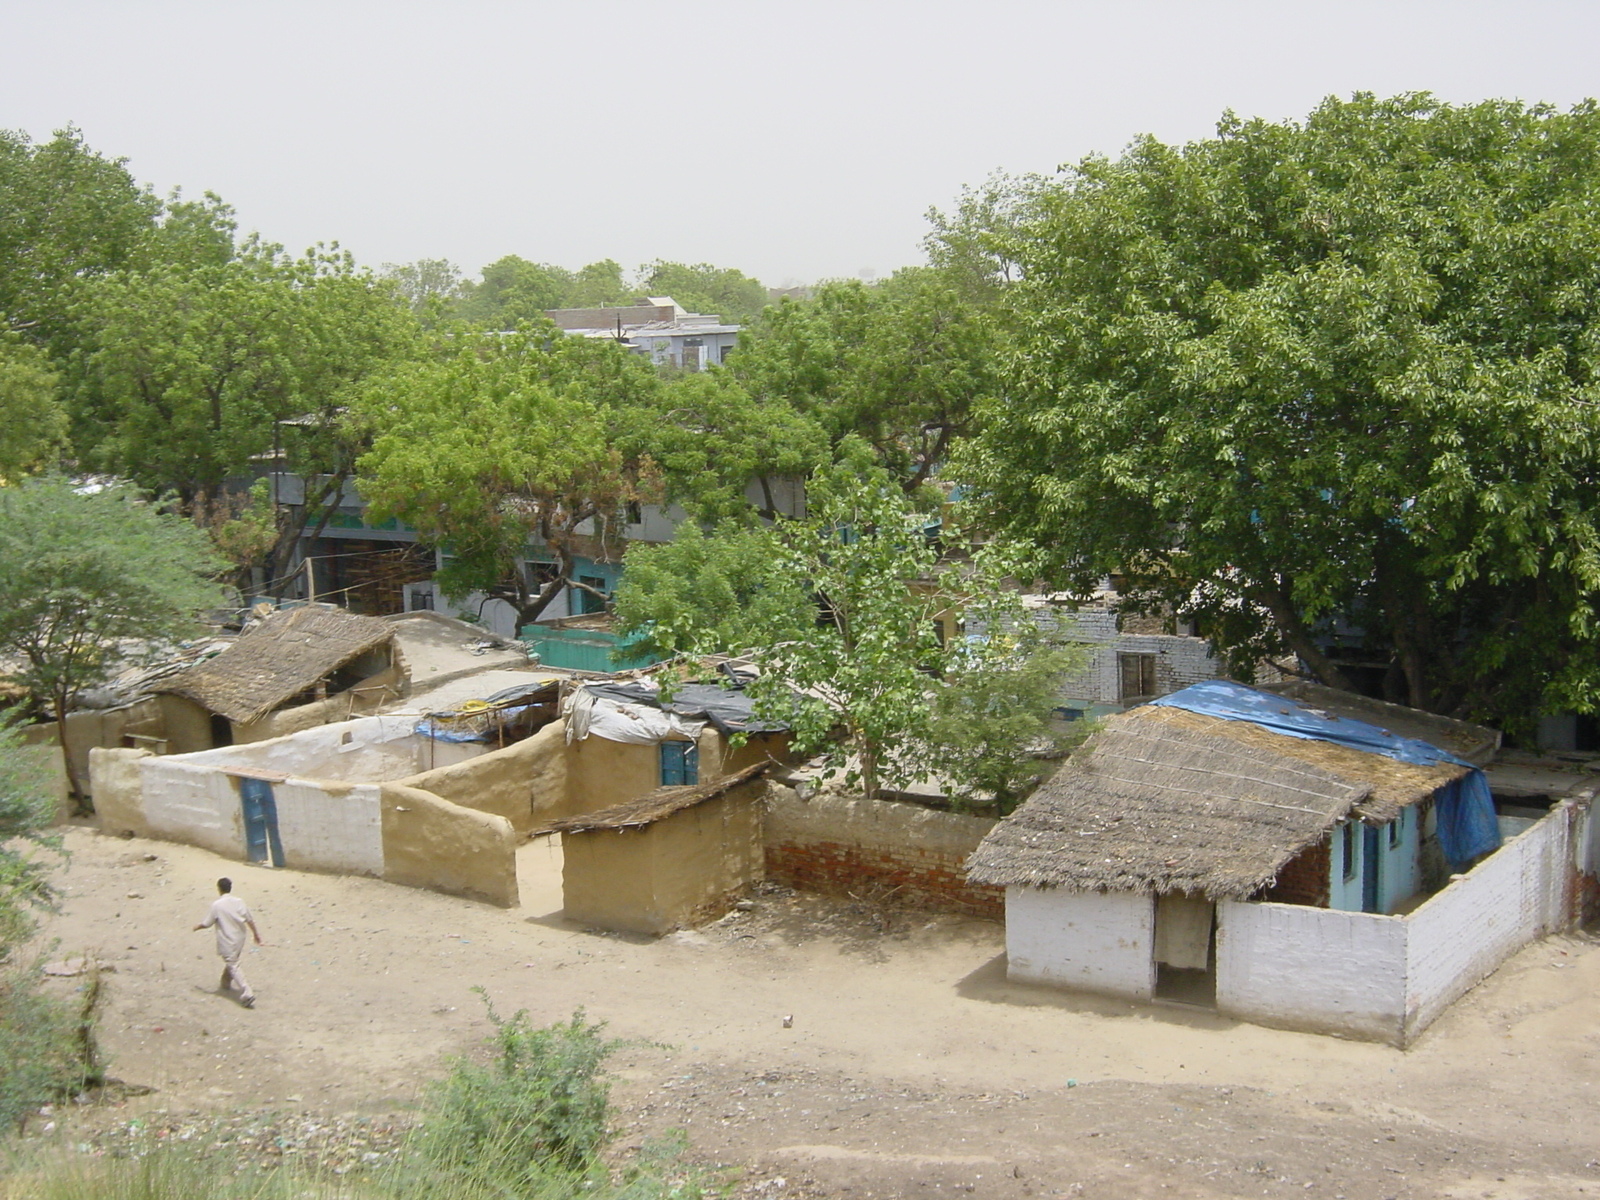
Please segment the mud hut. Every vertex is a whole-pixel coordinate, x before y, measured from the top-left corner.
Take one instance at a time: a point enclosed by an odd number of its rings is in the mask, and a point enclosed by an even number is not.
[[[764,857],[761,834],[763,777],[770,763],[757,763],[708,784],[659,788],[640,798],[585,815],[558,820],[534,832],[533,836],[562,835],[564,915],[569,919],[595,928],[655,935],[698,924],[722,914],[762,874]]]
[[[394,626],[388,622],[321,604],[274,611],[219,653],[171,677],[154,690],[170,698],[162,705],[167,729],[182,734],[177,740],[189,749],[263,740],[368,712],[403,692],[405,674],[394,647]]]

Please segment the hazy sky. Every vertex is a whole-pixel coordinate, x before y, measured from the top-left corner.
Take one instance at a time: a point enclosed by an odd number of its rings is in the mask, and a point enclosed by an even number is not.
[[[293,249],[337,239],[367,265],[444,256],[471,274],[507,252],[571,267],[611,256],[630,270],[655,257],[738,267],[772,285],[891,270],[919,259],[924,213],[995,171],[1047,171],[1092,152],[1115,154],[1141,131],[1175,142],[1207,135],[1224,108],[1275,119],[1302,116],[1326,94],[1428,90],[1454,102],[1500,95],[1567,105],[1600,92],[1600,3],[1362,0],[1010,2],[666,2],[321,0],[315,3],[0,0],[0,125],[42,138],[68,122],[158,190],[215,191],[239,210],[241,224]]]

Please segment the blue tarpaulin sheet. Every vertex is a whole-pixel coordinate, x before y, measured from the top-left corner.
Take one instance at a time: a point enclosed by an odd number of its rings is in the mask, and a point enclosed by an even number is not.
[[[1285,735],[1333,743],[1415,765],[1454,764],[1470,768],[1469,773],[1440,789],[1434,797],[1439,846],[1452,867],[1462,867],[1478,856],[1498,848],[1502,841],[1493,800],[1485,774],[1466,760],[1420,739],[1402,737],[1378,726],[1350,718],[1334,716],[1285,697],[1228,681],[1214,680],[1200,683],[1149,702],[1155,706],[1173,707],[1223,719],[1247,721]]]

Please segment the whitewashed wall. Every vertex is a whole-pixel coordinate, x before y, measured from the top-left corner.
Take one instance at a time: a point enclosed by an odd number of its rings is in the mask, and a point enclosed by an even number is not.
[[[1060,889],[1009,887],[1006,893],[1006,924],[1008,977],[1017,981],[1044,983],[1144,1000],[1153,997],[1155,980],[1153,945],[1155,904],[1151,896],[1122,892],[1077,892]]]
[[[380,789],[376,783],[336,789],[303,780],[294,779],[272,785],[286,867],[356,873],[382,877],[384,870]]]
[[[1216,957],[1216,1004],[1221,1013],[1264,1024],[1324,1032],[1342,1032],[1388,1042],[1400,1041],[1405,1011],[1406,930],[1403,918],[1283,904],[1223,901],[1219,903]]]
[[[366,783],[397,780],[484,754],[491,748],[483,743],[448,743],[413,734],[417,716],[399,714],[352,719],[258,742],[228,746],[181,756],[184,762],[213,768],[257,770],[305,778]]]
[[[1427,901],[1408,917],[1406,1038],[1422,1031],[1449,1005],[1525,944],[1567,924],[1569,883],[1573,863],[1572,828],[1577,811],[1563,804]]]
[[[1405,917],[1259,902],[1220,902],[1217,908],[1216,1001],[1219,1012],[1252,1022],[1408,1044],[1457,999],[1528,942],[1583,919],[1577,903],[1600,869],[1600,825],[1587,797],[1567,801]],[[1007,942],[1010,978],[1148,999],[1153,993],[1153,904],[1150,897],[1013,888],[1007,890]]]
[[[232,779],[209,767],[184,761],[189,756],[154,756],[138,763],[144,813],[152,835],[205,848],[221,855],[237,859],[246,853],[240,797]]]

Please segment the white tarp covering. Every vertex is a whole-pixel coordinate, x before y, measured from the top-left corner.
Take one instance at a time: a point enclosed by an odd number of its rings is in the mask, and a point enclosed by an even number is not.
[[[566,703],[566,738],[569,743],[592,735],[619,742],[633,744],[653,744],[669,738],[696,740],[707,722],[666,711],[651,704],[625,702],[595,693],[589,689],[580,687],[569,696]],[[653,687],[653,681],[640,681]]]

